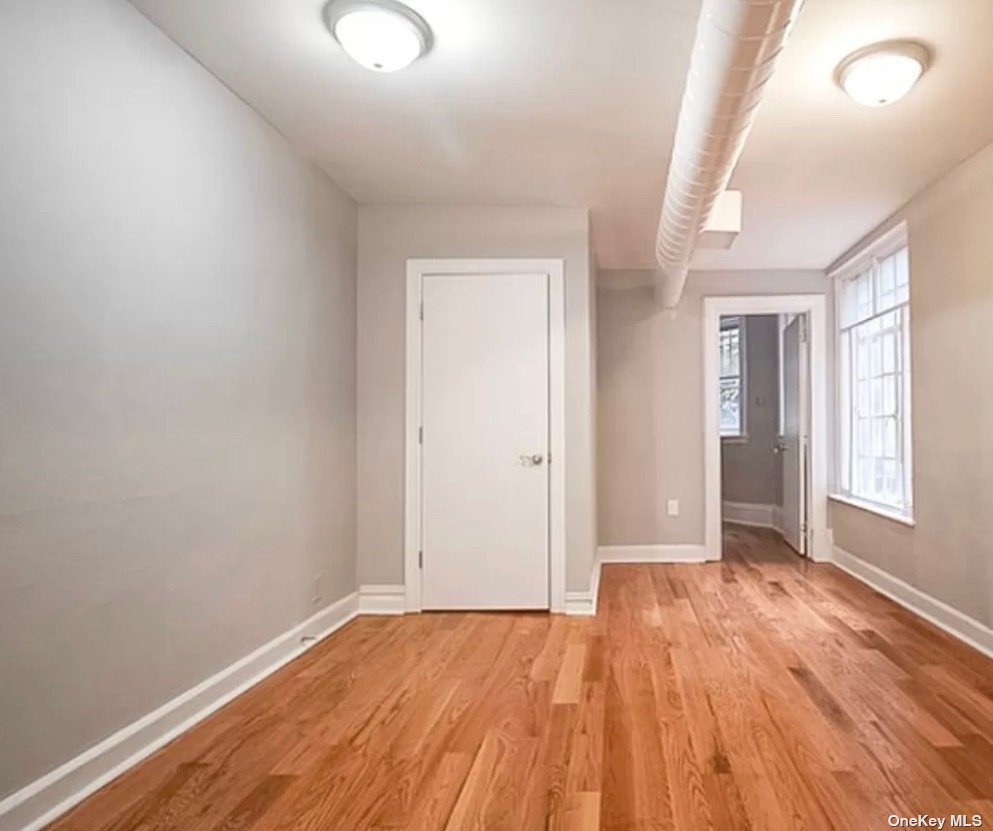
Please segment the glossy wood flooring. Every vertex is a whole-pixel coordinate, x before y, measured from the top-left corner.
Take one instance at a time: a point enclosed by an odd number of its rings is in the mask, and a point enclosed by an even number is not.
[[[593,620],[531,614],[429,614],[399,618],[360,618],[84,803],[54,826],[62,831],[393,829],[718,829],[887,829],[887,815],[980,814],[993,825],[993,663],[828,565],[810,565],[762,532],[728,529],[725,562],[705,565],[609,565],[603,571],[599,615]]]

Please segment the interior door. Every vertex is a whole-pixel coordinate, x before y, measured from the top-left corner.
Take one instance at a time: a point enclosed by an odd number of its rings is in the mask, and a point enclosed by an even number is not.
[[[782,468],[783,496],[782,531],[787,543],[803,556],[807,554],[806,480],[807,424],[806,390],[807,386],[806,331],[806,315],[798,315],[785,327],[782,338],[782,368],[783,424],[777,447]]]
[[[422,606],[426,609],[526,609],[549,608],[549,282],[547,274],[445,275],[423,277],[422,374]]]

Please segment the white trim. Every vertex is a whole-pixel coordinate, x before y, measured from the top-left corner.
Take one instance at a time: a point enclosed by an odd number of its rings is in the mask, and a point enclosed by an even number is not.
[[[701,563],[706,562],[704,545],[695,544],[654,544],[650,545],[619,545],[599,546],[591,573],[589,590],[565,592],[565,614],[572,616],[595,616],[597,612],[600,580],[603,564],[639,563],[656,564]]]
[[[845,255],[829,267],[827,274],[829,278],[837,282],[841,282],[857,275],[869,267],[874,259],[882,259],[908,245],[908,226],[906,221],[902,221],[865,245],[859,245],[850,254]]]
[[[363,615],[402,615],[406,613],[405,588],[402,584],[368,584],[359,586],[359,612]]]
[[[359,595],[354,591],[194,687],[154,710],[38,779],[0,801],[0,831],[37,831],[238,696],[252,687],[355,618],[359,613]]]
[[[722,517],[724,522],[753,527],[766,528],[774,528],[773,518],[776,506],[769,504],[761,504],[724,501],[722,505]]]
[[[913,517],[899,512],[853,496],[836,493],[832,493],[828,495],[829,500],[871,513],[894,522],[910,527],[915,527],[916,523]]]
[[[597,614],[599,590],[602,564],[598,556],[593,565],[590,578],[590,586],[588,590],[575,592],[565,592],[565,614],[572,616],[593,616]]]
[[[608,545],[598,547],[598,560],[603,563],[701,563],[706,561],[706,548],[700,544],[640,544],[638,545]]]
[[[839,265],[830,267],[828,274],[833,283],[833,296],[836,313],[835,328],[835,374],[836,430],[835,443],[836,481],[839,501],[851,499],[853,505],[898,521],[905,516],[913,525],[913,485],[912,406],[912,330],[909,285],[907,299],[883,312],[876,311],[878,269],[880,261],[903,249],[910,255],[907,221],[903,221],[842,257]],[[855,340],[852,334],[857,327],[891,312],[898,312],[900,319],[899,331],[902,350],[901,369],[898,375],[901,385],[899,397],[899,442],[903,492],[906,503],[905,510],[878,505],[851,493],[853,437],[857,432],[853,423],[852,363],[854,359]],[[845,284],[868,270],[873,304],[873,314],[859,321],[842,326],[841,317]],[[843,360],[842,350],[847,350],[847,361]]]
[[[721,516],[722,495],[720,438],[718,421],[719,325],[721,315],[740,315],[804,313],[809,314],[810,394],[810,531],[812,535],[811,558],[816,561],[827,561],[831,555],[827,531],[827,473],[828,465],[827,418],[827,350],[826,299],[823,294],[789,295],[708,296],[704,298],[703,338],[704,372],[705,551],[708,560],[719,560],[722,555]]]
[[[833,549],[832,561],[837,567],[966,644],[993,658],[993,629],[881,569],[836,546]]]
[[[546,273],[549,278],[549,373],[550,377],[549,426],[549,607],[552,612],[567,612],[565,585],[566,576],[565,419],[565,306],[564,261],[560,259],[408,259],[407,266],[405,449],[404,578],[406,611],[421,611],[421,587],[419,561],[421,533],[421,488],[419,431],[421,407],[421,355],[422,347],[420,314],[423,276],[431,274],[473,274]]]
[[[773,508],[771,518],[771,527],[785,539],[783,510],[782,506],[775,505]]]

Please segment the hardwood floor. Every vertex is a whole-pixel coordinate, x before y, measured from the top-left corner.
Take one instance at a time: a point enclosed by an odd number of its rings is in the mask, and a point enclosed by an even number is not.
[[[724,563],[703,565],[608,565],[603,570],[599,614],[594,620],[530,614],[429,614],[396,618],[360,618],[82,804],[51,827],[60,831],[399,829],[885,829],[888,815],[979,814],[993,824],[993,663],[829,565],[810,565],[768,533],[728,528]]]

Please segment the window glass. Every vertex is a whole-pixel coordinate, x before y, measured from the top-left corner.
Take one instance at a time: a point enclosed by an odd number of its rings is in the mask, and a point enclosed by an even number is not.
[[[744,330],[743,321],[739,318],[728,318],[721,321],[719,348],[720,356],[719,420],[721,436],[735,437],[744,435]]]
[[[842,454],[838,467],[843,491],[849,495],[909,514],[912,507],[910,466],[909,357],[909,259],[907,246],[872,260],[871,265],[838,285],[839,397],[839,448]]]

